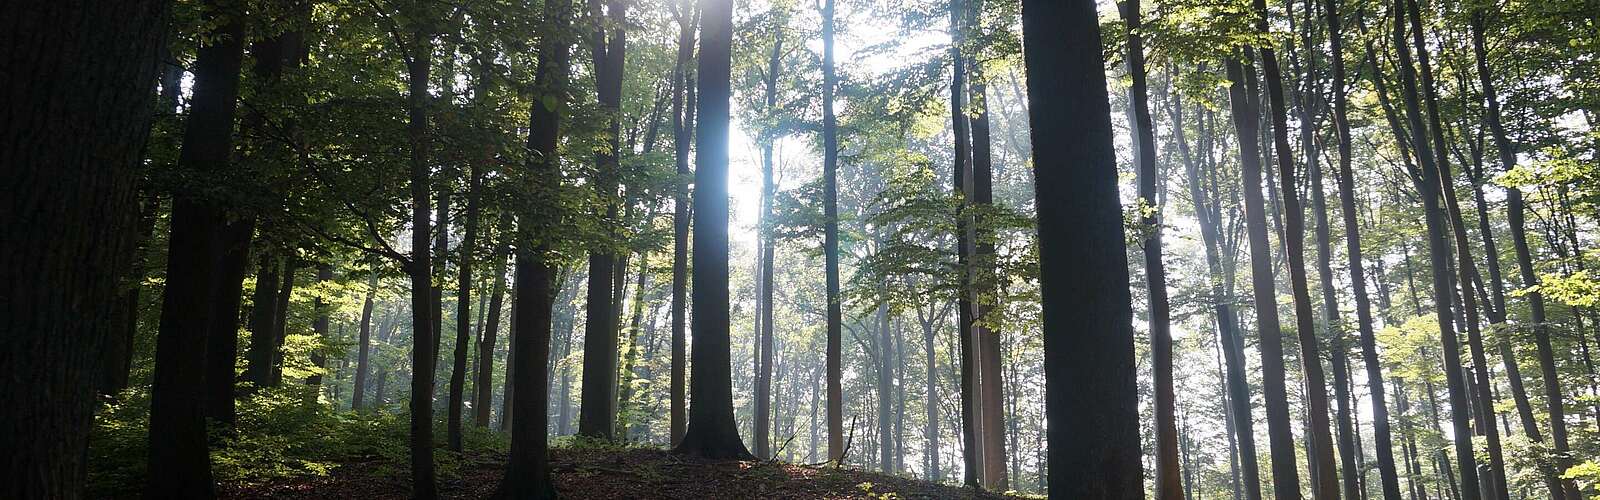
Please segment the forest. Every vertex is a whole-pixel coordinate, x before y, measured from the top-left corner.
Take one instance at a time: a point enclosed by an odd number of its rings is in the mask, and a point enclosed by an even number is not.
[[[0,400],[1,498],[887,498],[1576,500],[1600,495],[1600,1],[1578,0],[21,0],[0,5]]]

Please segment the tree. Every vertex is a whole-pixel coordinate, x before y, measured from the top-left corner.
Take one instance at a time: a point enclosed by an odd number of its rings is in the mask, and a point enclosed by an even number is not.
[[[545,24],[539,43],[539,55],[534,86],[541,98],[533,99],[530,107],[528,177],[540,206],[519,212],[517,253],[512,343],[513,356],[508,369],[518,377],[521,389],[512,393],[515,414],[520,416],[512,422],[512,447],[505,474],[495,494],[496,498],[533,499],[557,498],[550,475],[547,452],[548,395],[547,372],[543,368],[549,356],[552,321],[552,267],[549,262],[560,208],[555,202],[560,176],[560,158],[557,147],[561,132],[561,119],[568,101],[567,85],[572,43],[567,36],[572,14],[570,0],[554,0],[544,4]]]
[[[757,276],[759,289],[758,348],[754,412],[754,429],[755,455],[760,458],[771,458],[770,428],[771,420],[771,394],[773,359],[773,317],[775,238],[771,226],[773,198],[776,194],[775,179],[774,143],[777,138],[777,126],[762,131],[761,155],[762,187],[759,237],[761,242]],[[772,47],[764,77],[763,100],[765,117],[771,120],[778,111],[778,85],[782,74],[786,15],[774,14]]]
[[[30,187],[0,194],[0,222],[8,231],[0,252],[0,327],[10,344],[0,355],[0,372],[10,381],[2,390],[8,409],[0,414],[0,446],[8,450],[4,463],[11,479],[0,485],[0,496],[12,498],[79,498],[85,483],[85,449],[91,422],[97,354],[122,328],[111,321],[120,302],[137,229],[136,170],[149,129],[160,48],[167,19],[167,1],[122,2],[50,1],[26,2],[0,23],[0,46],[7,47],[6,72],[18,78],[8,78],[3,91],[8,106],[0,123],[0,162],[11,185]],[[63,52],[75,54],[72,58],[50,57]]]
[[[984,69],[984,43],[973,47],[974,56],[967,61],[971,100],[970,121],[971,178],[972,226],[972,260],[975,265],[973,333],[977,352],[978,398],[981,406],[980,419],[983,468],[982,477],[985,488],[1003,492],[1010,486],[1006,474],[1004,390],[1001,345],[1001,324],[996,297],[999,289],[993,221],[993,165],[987,84]],[[983,31],[984,0],[971,0],[967,14],[967,29],[982,40],[991,37]]]
[[[673,99],[674,151],[677,179],[674,195],[674,243],[671,307],[671,332],[669,443],[675,447],[681,442],[686,423],[686,372],[687,350],[685,330],[686,326],[687,267],[690,223],[689,166],[694,107],[693,79],[689,74],[689,65],[694,55],[695,27],[698,22],[698,5],[690,0],[681,0],[674,12],[679,28],[677,55],[672,77],[674,86]]]
[[[828,461],[843,461],[844,446],[841,342],[843,321],[840,303],[838,218],[837,199],[838,155],[837,120],[834,109],[835,88],[837,81],[834,64],[835,0],[822,0],[821,7],[823,48],[822,65],[823,76],[822,101],[823,115],[822,136],[824,183],[824,248],[827,310],[826,368],[826,394],[828,441]],[[702,41],[702,55],[706,45]]]
[[[359,327],[357,347],[357,366],[354,378],[351,405],[354,410],[363,410],[366,405],[365,394],[367,390],[366,386],[371,370],[371,343],[372,323],[379,278],[375,268],[367,281],[368,292],[363,302],[362,312]]]
[[[431,500],[438,496],[433,458],[433,398],[435,386],[433,378],[436,364],[436,336],[440,333],[434,329],[431,273],[432,267],[429,245],[431,226],[429,218],[430,182],[429,83],[434,39],[425,5],[419,2],[409,6],[413,25],[403,49],[407,69],[408,111],[407,131],[410,144],[409,173],[411,204],[411,257],[405,264],[411,283],[411,308],[413,337],[409,444],[412,496],[419,500]]]
[[[216,332],[215,321],[232,322],[232,318],[215,318],[217,294],[221,293],[222,237],[227,215],[223,202],[195,191],[174,192],[167,275],[157,347],[150,416],[149,478],[145,491],[148,496],[176,495],[191,498],[209,498],[214,495],[206,429],[205,384],[207,336]],[[240,11],[210,2],[212,21],[220,24],[210,43],[200,47],[196,62],[191,112],[186,125],[178,167],[198,175],[220,175],[229,170],[234,137],[233,128],[243,56],[244,21]]]
[[[697,68],[699,97],[697,115],[694,214],[692,325],[694,337],[690,398],[695,403],[690,410],[685,436],[673,451],[691,456],[713,459],[752,459],[739,436],[733,412],[729,319],[728,274],[728,200],[727,184],[732,25],[732,0],[703,0],[702,5],[700,55]]]
[[[1378,464],[1382,489],[1385,498],[1398,498],[1400,494],[1397,471],[1394,461],[1390,419],[1385,397],[1384,377],[1378,356],[1373,326],[1374,319],[1368,295],[1359,219],[1352,166],[1352,144],[1347,109],[1348,105],[1341,25],[1340,0],[1324,0],[1324,13],[1328,29],[1333,99],[1333,116],[1337,143],[1338,165],[1336,176],[1342,220],[1344,226],[1347,262],[1356,310],[1356,318],[1362,355],[1372,407],[1374,450]]]
[[[620,303],[613,294],[619,292],[613,280],[620,276],[617,256],[610,248],[591,249],[589,260],[588,304],[585,327],[583,381],[578,434],[611,440],[616,415],[618,352],[617,325]],[[605,0],[602,15],[602,0],[588,0],[589,19],[595,26],[589,40],[595,71],[598,103],[611,115],[608,123],[607,148],[596,153],[597,173],[595,184],[604,203],[605,221],[615,220],[617,213],[617,179],[620,174],[620,111],[626,42],[625,31],[627,2],[620,0]]]
[[[1115,186],[1116,168],[1095,4],[1086,0],[1062,1],[1024,0],[1022,7],[1024,54],[1029,76],[1027,81],[1039,220],[1040,289],[1042,297],[1049,448],[1050,495],[1063,498],[1142,498],[1131,309],[1121,215]]]
[[[1140,227],[1148,233],[1142,235],[1141,248],[1144,258],[1145,276],[1148,298],[1148,316],[1155,381],[1156,499],[1183,499],[1184,492],[1180,473],[1173,374],[1172,343],[1165,266],[1162,260],[1160,205],[1156,198],[1157,184],[1161,181],[1156,165],[1155,127],[1149,109],[1139,0],[1125,0],[1119,3],[1119,9],[1128,32],[1127,49],[1127,68],[1132,80],[1130,99],[1135,121],[1135,160],[1138,176]]]

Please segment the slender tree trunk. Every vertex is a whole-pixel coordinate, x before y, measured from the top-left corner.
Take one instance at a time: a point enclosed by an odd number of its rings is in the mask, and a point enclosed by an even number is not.
[[[1441,189],[1441,171],[1432,152],[1419,104],[1420,98],[1403,21],[1406,8],[1398,3],[1393,40],[1397,52],[1405,113],[1409,122],[1412,145],[1416,150],[1421,169],[1412,177],[1423,202],[1433,276],[1435,310],[1440,329],[1446,377],[1450,400],[1457,461],[1460,467],[1463,499],[1474,500],[1480,499],[1476,466],[1471,444],[1470,410],[1462,367],[1451,302],[1452,288],[1448,271],[1450,249],[1445,239],[1446,221],[1440,205]]]
[[[940,466],[940,439],[939,410],[940,402],[937,384],[937,366],[934,325],[936,320],[931,303],[928,314],[925,318],[921,309],[918,309],[919,319],[922,327],[926,362],[925,393],[926,425],[925,437],[926,447],[924,451],[927,461],[928,480],[936,482],[940,482],[943,476]]]
[[[1155,498],[1163,500],[1185,499],[1179,459],[1175,396],[1173,385],[1173,353],[1165,267],[1162,259],[1161,216],[1156,198],[1157,185],[1161,180],[1156,165],[1155,125],[1149,108],[1141,28],[1141,0],[1124,0],[1118,5],[1121,16],[1129,33],[1127,41],[1127,69],[1132,81],[1129,95],[1134,119],[1134,156],[1137,167],[1142,231],[1147,231],[1141,239],[1148,302],[1147,321],[1150,329],[1155,398]]]
[[[433,407],[436,336],[440,333],[434,329],[431,272],[433,268],[428,240],[432,230],[430,217],[430,153],[431,145],[428,122],[430,100],[428,89],[434,40],[419,6],[415,8],[418,17],[407,48],[408,88],[408,133],[411,145],[410,164],[410,192],[412,199],[412,253],[407,270],[412,282],[411,298],[413,338],[410,407],[410,453],[413,499],[430,500],[438,496],[433,463]]]
[[[681,442],[686,423],[686,359],[687,265],[689,245],[690,214],[689,179],[690,175],[689,162],[690,144],[693,126],[692,78],[688,74],[690,62],[694,54],[694,42],[698,8],[696,3],[690,0],[681,0],[675,12],[680,27],[677,58],[673,76],[675,89],[673,97],[674,151],[678,179],[675,185],[674,212],[673,218],[674,232],[673,277],[671,294],[671,343],[669,413],[669,444],[675,447]]]
[[[837,120],[834,111],[834,100],[836,80],[833,52],[834,38],[834,0],[822,0],[821,6],[823,49],[823,86],[822,90],[824,177],[824,247],[827,313],[826,328],[826,392],[828,444],[828,460],[842,463],[845,443],[843,434],[841,337],[842,321],[839,275],[838,212],[837,210],[838,158]],[[702,0],[720,2],[725,0]]]
[[[1248,67],[1237,58],[1226,61],[1229,81],[1235,82],[1229,89],[1230,100],[1240,151],[1246,220],[1257,327],[1260,340],[1258,347],[1262,357],[1263,387],[1271,451],[1274,493],[1275,498],[1300,498],[1300,493],[1293,438],[1290,429],[1281,329],[1277,309],[1264,200],[1261,194],[1262,185],[1260,156],[1256,141],[1259,110],[1243,84]]]
[[[994,236],[985,215],[993,203],[990,119],[987,104],[987,86],[981,61],[975,57],[965,61],[969,66],[971,104],[970,119],[972,165],[971,198],[975,210],[972,219],[974,294],[975,312],[973,330],[978,353],[978,399],[982,408],[980,412],[982,475],[985,488],[996,491],[1009,490],[1006,466],[1004,388],[1002,366],[1000,320],[995,318],[1000,277],[996,268]],[[981,23],[984,0],[971,0],[967,22],[976,35],[982,35]]]
[[[491,415],[495,348],[498,335],[506,285],[505,272],[507,256],[510,252],[509,243],[512,235],[505,235],[506,241],[501,242],[496,248],[491,269],[495,273],[484,327],[480,330],[479,357],[480,361],[474,386],[476,393],[474,404],[474,423],[480,427],[488,427]],[[500,227],[508,231],[515,231],[508,217],[502,217]]]
[[[326,354],[321,344],[331,343],[330,335],[330,307],[320,293],[313,305],[314,316],[313,325],[313,331],[319,345],[309,354],[314,369],[321,370],[327,370]],[[332,265],[320,262],[317,266],[317,281],[319,286],[334,279]],[[308,385],[321,386],[323,382],[323,376],[321,372],[315,372],[305,380]]]
[[[289,308],[295,285],[295,276],[300,263],[298,259],[287,256],[284,260],[282,275],[283,279],[275,296],[277,302],[273,310],[274,314],[271,329],[271,335],[273,343],[271,350],[271,371],[266,385],[273,387],[281,386],[285,351],[283,347],[286,339],[287,325],[289,317]]]
[[[775,130],[764,130],[762,134],[761,152],[762,186],[759,237],[761,241],[757,278],[759,282],[758,333],[759,355],[757,360],[756,381],[753,421],[754,429],[755,455],[759,458],[771,458],[770,432],[773,349],[774,260],[776,239],[771,228],[773,198],[775,194],[775,167],[774,152]],[[782,60],[785,26],[774,27],[775,33],[766,71],[763,90],[766,113],[773,114],[778,113],[777,102],[778,85],[783,67]]]
[[[359,330],[357,368],[353,384],[352,409],[357,411],[365,409],[366,405],[365,394],[367,390],[366,385],[371,369],[370,360],[372,322],[375,305],[375,299],[378,283],[378,275],[375,269],[367,281],[368,290],[363,306]]]
[[[168,263],[157,342],[150,415],[147,496],[177,496],[187,498],[209,498],[214,495],[207,443],[206,403],[207,337],[215,334],[217,294],[221,293],[222,253],[221,234],[226,224],[226,208],[221,202],[197,193],[175,193],[170,225]],[[190,115],[187,122],[178,167],[195,175],[225,175],[229,170],[234,138],[232,134],[243,54],[244,27],[242,13],[211,3],[207,19],[219,25],[210,43],[201,46],[194,67]]]
[[[964,0],[950,0],[951,55],[953,68],[951,88],[951,112],[954,154],[952,183],[957,199],[955,234],[959,279],[957,298],[958,320],[957,327],[960,361],[960,393],[964,468],[964,485],[981,488],[985,463],[982,458],[982,431],[978,350],[981,346],[975,337],[974,282],[972,258],[974,238],[970,206],[973,184],[970,145],[970,120],[965,100],[967,63],[965,55],[967,10]]]
[[[2,463],[9,479],[0,484],[0,498],[81,498],[86,480],[86,446],[92,420],[99,357],[107,340],[126,335],[127,322],[114,322],[118,309],[126,307],[132,267],[138,220],[137,182],[142,149],[149,131],[159,51],[167,31],[167,1],[121,2],[51,1],[29,3],[0,19],[0,44],[8,52],[0,125],[0,161],[9,186],[29,186],[25,189],[8,189],[0,199],[0,227],[6,228],[7,243],[0,245],[0,326],[8,346],[0,352],[0,376],[9,381],[0,392],[7,409],[0,413],[0,449],[7,449]],[[189,424],[202,419],[197,408],[183,413]],[[126,380],[125,369],[111,378]],[[199,447],[204,452],[203,427]]]
[[[463,239],[459,249],[460,253],[456,316],[456,337],[449,391],[447,430],[449,449],[459,452],[462,448],[463,399],[465,399],[468,352],[471,348],[471,315],[472,269],[478,234],[478,224],[480,215],[479,198],[484,173],[479,162],[473,162],[469,167],[468,182],[468,202]],[[480,95],[485,89],[478,89]]]
[[[1025,65],[1029,69],[1028,92],[1039,220],[1040,289],[1042,295],[1047,416],[1050,495],[1060,498],[1141,498],[1143,494],[1131,310],[1121,211],[1116,188],[1116,166],[1095,4],[1087,0],[1060,1],[1024,0],[1022,7]]]

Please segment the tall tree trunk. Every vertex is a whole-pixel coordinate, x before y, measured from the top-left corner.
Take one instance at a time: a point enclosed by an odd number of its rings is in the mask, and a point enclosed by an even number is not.
[[[1308,457],[1311,471],[1313,497],[1320,500],[1338,498],[1339,486],[1335,469],[1334,444],[1330,433],[1327,387],[1321,361],[1321,344],[1316,334],[1315,318],[1309,290],[1304,254],[1304,213],[1298,193],[1296,167],[1288,138],[1287,105],[1282,87],[1283,80],[1274,48],[1265,45],[1259,49],[1268,99],[1285,223],[1283,235],[1290,280],[1303,375],[1305,382],[1311,453]],[[1254,0],[1257,32],[1268,33],[1266,0]],[[1285,492],[1285,485],[1279,484],[1279,498],[1299,497],[1298,487],[1294,493]],[[1274,302],[1258,303],[1258,307],[1276,307]]]
[[[1473,10],[1470,23],[1473,49],[1480,87],[1485,103],[1485,119],[1495,144],[1501,168],[1508,172],[1516,166],[1516,145],[1509,140],[1501,119],[1501,108],[1493,76],[1487,58],[1485,35],[1488,12],[1481,6]],[[1506,335],[1499,333],[1497,342],[1507,373],[1525,436],[1533,443],[1544,442],[1521,379],[1519,367]],[[1526,238],[1523,195],[1515,186],[1506,188],[1507,209],[1520,271],[1524,286],[1538,284]],[[1506,306],[1492,232],[1488,227],[1487,213],[1481,189],[1475,192],[1479,210],[1480,231],[1484,238],[1495,307],[1499,317],[1491,316],[1491,322],[1501,324],[1506,322]],[[1532,312],[1531,320],[1540,351],[1540,359],[1548,395],[1560,395],[1553,362],[1545,369],[1545,354],[1550,351],[1544,317],[1545,313],[1542,295],[1536,290],[1526,295]],[[1566,498],[1565,484],[1558,479],[1558,470],[1543,466],[1541,472],[1551,499]],[[1558,390],[1550,391],[1550,383],[1556,383]],[[1550,401],[1559,401],[1560,397],[1552,397]]]
[[[0,160],[10,186],[29,186],[25,189],[9,189],[0,200],[0,227],[5,227],[7,243],[0,245],[0,330],[5,332],[7,348],[0,351],[0,375],[9,381],[0,392],[7,409],[0,413],[0,448],[7,450],[3,463],[9,479],[0,485],[0,498],[80,498],[85,483],[87,439],[90,429],[99,356],[106,340],[126,335],[127,322],[112,322],[125,301],[132,267],[138,208],[136,182],[142,148],[148,135],[159,53],[167,27],[167,1],[146,0],[125,2],[33,1],[0,20],[0,44],[7,52],[4,100],[7,104],[0,120]],[[196,408],[190,422],[201,419]]]
[[[1347,265],[1355,302],[1360,345],[1367,378],[1367,386],[1372,406],[1373,437],[1384,498],[1400,498],[1398,475],[1394,461],[1391,428],[1384,390],[1382,366],[1377,354],[1373,325],[1374,321],[1367,290],[1352,166],[1351,140],[1347,110],[1348,106],[1341,26],[1340,0],[1324,0],[1324,13],[1327,24],[1332,67],[1333,115],[1337,142],[1338,166],[1336,181],[1339,191],[1340,207],[1345,234]]]
[[[775,238],[772,228],[772,207],[775,194],[775,174],[774,143],[777,139],[775,128],[762,131],[761,144],[762,193],[758,228],[761,244],[758,277],[760,294],[758,312],[758,346],[760,355],[757,360],[756,382],[753,420],[754,428],[755,455],[759,458],[771,458],[770,429],[774,326],[773,319]],[[785,26],[774,26],[774,37],[763,84],[765,113],[776,114],[778,85],[781,76]]]
[[[480,162],[472,162],[469,167],[468,182],[468,202],[463,239],[459,249],[460,254],[456,316],[456,338],[451,380],[450,378],[447,425],[448,445],[452,451],[462,451],[463,401],[465,397],[468,352],[471,348],[471,317],[470,313],[472,280],[472,268],[477,240],[478,224],[480,215],[479,198],[484,173]],[[484,89],[478,89],[480,95]]]
[[[1402,3],[1397,3],[1393,39],[1397,54],[1405,113],[1410,126],[1411,144],[1417,151],[1416,157],[1421,166],[1420,172],[1414,172],[1413,179],[1423,203],[1429,243],[1430,262],[1433,273],[1435,311],[1440,330],[1447,384],[1450,400],[1457,461],[1460,467],[1463,499],[1474,500],[1480,498],[1475,458],[1471,444],[1470,410],[1463,372],[1451,301],[1452,285],[1448,270],[1450,249],[1445,239],[1446,221],[1440,205],[1442,174],[1428,141],[1427,130],[1419,104],[1420,98],[1404,23],[1406,8]]]
[[[281,281],[280,270],[280,261],[271,248],[262,248],[252,300],[253,305],[247,328],[251,331],[245,381],[253,384],[255,388],[265,387],[270,383],[274,353],[276,349],[273,330],[277,315],[278,293]]]
[[[934,306],[930,304],[927,316],[923,316],[922,308],[918,308],[919,321],[922,327],[926,364],[925,390],[926,428],[925,435],[926,445],[924,452],[927,462],[928,481],[939,482],[943,477],[940,466],[940,441],[939,408],[940,404],[937,380],[937,362],[935,346],[935,323],[937,319],[933,311]]]
[[[686,423],[686,346],[687,270],[690,220],[689,169],[689,156],[693,122],[692,78],[688,74],[688,67],[694,54],[695,28],[698,10],[696,3],[691,0],[682,0],[674,13],[680,26],[677,59],[673,72],[674,92],[673,98],[674,152],[678,179],[674,185],[675,189],[673,222],[674,230],[673,279],[671,287],[671,343],[669,411],[669,444],[675,447],[681,442]]]
[[[273,387],[281,386],[285,352],[283,348],[286,337],[289,308],[295,284],[295,275],[301,262],[296,258],[291,256],[284,259],[282,281],[279,289],[275,296],[277,302],[273,310],[274,314],[271,328],[272,346],[270,350],[272,358],[270,374],[266,385]],[[288,253],[293,254],[293,250]]]
[[[430,154],[431,144],[428,121],[430,101],[428,89],[434,40],[423,7],[420,3],[412,7],[416,19],[406,51],[408,95],[408,133],[410,144],[410,192],[412,199],[412,252],[407,271],[412,281],[411,298],[413,340],[411,389],[409,399],[410,411],[409,448],[413,499],[430,500],[438,496],[433,463],[433,404],[437,330],[434,329],[431,273],[433,268],[429,246],[429,237],[432,231],[430,217]]]
[[[1095,4],[1087,0],[1062,1],[1024,0],[1022,7],[1025,64],[1029,71],[1028,92],[1039,221],[1040,291],[1042,299],[1046,395],[1050,495],[1060,498],[1141,498],[1143,494],[1134,347],[1124,234],[1116,186],[1116,166]]]
[[[990,316],[998,309],[996,297],[999,289],[999,276],[996,266],[993,231],[985,216],[993,202],[990,118],[987,103],[987,88],[981,58],[974,57],[965,62],[970,65],[969,78],[971,121],[972,202],[976,209],[972,219],[976,308],[973,328],[978,354],[980,420],[983,468],[982,475],[985,488],[996,491],[1007,491],[1009,487],[1006,465],[1004,389],[1002,363],[1000,321]],[[976,35],[982,36],[981,22],[984,0],[971,0],[967,22]]]
[[[713,459],[752,459],[739,436],[733,413],[728,281],[728,144],[732,30],[732,0],[704,0],[698,72],[700,96],[696,137],[695,205],[692,314],[694,343],[690,397],[695,403],[691,410],[685,435],[674,451],[692,456]]]
[[[222,235],[227,217],[225,204],[199,193],[175,192],[170,225],[167,279],[163,291],[163,305],[157,340],[150,415],[147,496],[178,496],[188,498],[210,498],[214,493],[207,445],[206,398],[207,336],[215,334],[217,294],[221,293]],[[191,106],[178,165],[179,169],[198,176],[225,175],[232,167],[233,129],[243,55],[244,13],[209,2],[208,20],[219,24],[210,43],[201,46],[194,67]]]
[[[964,0],[950,0],[951,55],[953,70],[951,89],[951,112],[954,153],[952,183],[958,204],[955,213],[955,236],[959,278],[957,297],[958,320],[957,327],[960,361],[960,393],[964,468],[964,485],[981,488],[985,463],[982,458],[981,430],[981,411],[978,351],[980,347],[976,338],[973,298],[973,232],[970,206],[973,184],[970,147],[970,121],[964,95],[966,91],[966,73],[969,67],[965,57],[967,8]]]
[[[594,249],[589,256],[589,282],[585,329],[583,378],[578,434],[603,439],[612,439],[616,412],[618,354],[617,317],[619,304],[614,299],[618,257],[608,250]],[[616,221],[618,207],[615,200],[619,175],[621,97],[625,55],[625,39],[626,3],[621,0],[605,0],[602,14],[602,0],[589,0],[589,16],[595,31],[590,35],[591,51],[596,70],[597,99],[609,115],[608,138],[609,150],[596,153],[598,169],[595,185],[606,204],[604,218],[608,223]]]
[[[1300,493],[1294,446],[1290,428],[1281,330],[1276,302],[1275,284],[1271,268],[1271,253],[1262,187],[1260,155],[1257,142],[1259,118],[1257,103],[1242,84],[1248,71],[1254,71],[1238,58],[1227,60],[1227,76],[1234,84],[1229,88],[1230,103],[1240,151],[1245,209],[1257,329],[1260,340],[1258,347],[1262,357],[1263,389],[1271,450],[1274,496],[1278,498],[1299,498]]]
[[[561,132],[561,108],[570,66],[571,44],[563,37],[547,35],[565,32],[571,23],[572,7],[569,0],[552,0],[544,5],[546,36],[540,38],[534,87],[546,94],[531,100],[528,145],[528,167],[534,174],[529,177],[541,206],[518,213],[516,271],[511,342],[514,355],[508,362],[508,373],[514,374],[521,389],[510,393],[512,413],[519,416],[512,422],[512,443],[505,473],[493,497],[508,499],[554,499],[556,495],[548,464],[548,373],[545,368],[548,360],[552,325],[551,266],[547,260],[552,243],[558,236],[559,207],[554,202],[561,176],[557,145]]]
[[[375,269],[368,280],[367,285],[368,290],[363,306],[359,329],[357,368],[353,383],[352,409],[357,411],[365,409],[366,405],[365,395],[367,382],[371,370],[370,361],[372,321],[375,305],[375,299],[378,283],[378,275]]]
[[[1155,398],[1155,498],[1162,500],[1181,499],[1185,497],[1179,462],[1175,396],[1173,385],[1173,352],[1165,268],[1162,258],[1160,206],[1156,198],[1157,184],[1161,181],[1156,165],[1155,125],[1150,111],[1141,30],[1141,0],[1124,0],[1118,4],[1120,13],[1128,32],[1126,65],[1132,81],[1129,95],[1134,119],[1134,157],[1137,168],[1140,221],[1141,229],[1146,232],[1141,239],[1148,302],[1147,321],[1150,329]]]
[[[842,318],[839,276],[838,213],[837,209],[838,157],[837,121],[834,111],[834,102],[836,79],[833,53],[835,25],[834,12],[835,0],[822,0],[821,6],[823,49],[823,85],[822,92],[823,123],[824,229],[824,248],[827,313],[825,358],[826,362],[826,391],[828,447],[827,459],[831,461],[842,461],[844,450],[842,399],[842,371],[841,342]],[[703,0],[720,2],[725,0]]]

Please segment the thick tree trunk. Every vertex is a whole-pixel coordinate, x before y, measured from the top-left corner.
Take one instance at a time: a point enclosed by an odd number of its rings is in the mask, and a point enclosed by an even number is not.
[[[704,12],[698,69],[700,96],[696,137],[695,206],[692,315],[694,343],[690,397],[695,403],[691,410],[685,435],[674,451],[691,456],[713,459],[752,459],[739,436],[733,411],[729,318],[728,269],[728,146],[733,5],[731,0],[703,0]]]
[[[178,496],[188,498],[208,498],[214,495],[207,444],[206,403],[207,337],[215,334],[217,304],[222,285],[222,234],[227,218],[225,204],[197,193],[175,192],[170,226],[168,264],[156,350],[155,371],[151,397],[148,496]],[[241,12],[223,9],[212,3],[211,19],[219,25],[210,44],[201,46],[195,64],[191,111],[187,122],[178,168],[197,176],[224,175],[232,168],[233,130],[243,52],[244,25]]]
[[[266,387],[270,382],[274,355],[276,348],[272,331],[277,317],[278,293],[281,281],[280,270],[280,261],[270,248],[263,248],[261,253],[252,300],[253,305],[248,325],[250,332],[250,348],[247,355],[247,366],[244,380],[251,383],[256,388]]]
[[[993,195],[990,121],[987,103],[987,87],[981,62],[975,58],[966,62],[970,67],[971,121],[972,202],[976,210],[972,219],[974,232],[975,318],[974,332],[978,355],[980,419],[983,468],[982,475],[985,488],[995,491],[1009,490],[1006,466],[1004,388],[1002,366],[1000,320],[992,316],[998,308],[996,297],[999,286],[991,224],[985,220],[986,207],[993,206]],[[967,23],[980,36],[984,0],[971,0]]]
[[[620,304],[614,298],[618,269],[618,257],[607,250],[590,251],[589,262],[589,283],[585,330],[583,378],[578,431],[579,435],[610,440],[614,437],[612,432],[616,415],[618,353],[617,322]],[[617,160],[621,150],[620,133],[620,111],[624,67],[626,3],[620,0],[605,0],[605,14],[601,14],[602,0],[589,0],[589,14],[595,30],[590,36],[591,49],[596,71],[597,96],[599,103],[609,114],[609,151],[597,152],[598,173],[595,186],[606,201],[605,220],[616,219],[618,208],[615,201],[620,166]]]
[[[983,460],[979,363],[979,343],[976,339],[972,259],[974,237],[970,207],[973,184],[970,147],[970,120],[965,100],[967,71],[969,67],[965,55],[967,10],[964,0],[950,0],[951,55],[953,70],[951,89],[951,113],[954,153],[952,183],[958,205],[955,211],[955,236],[959,278],[957,297],[957,331],[960,360],[960,389],[963,453],[963,484],[972,487],[982,487],[985,464]]]
[[[95,379],[106,367],[97,366],[103,345],[127,334],[128,320],[112,322],[126,305],[134,253],[138,209],[136,182],[141,151],[149,130],[159,52],[167,27],[167,1],[98,2],[49,0],[27,3],[0,19],[0,47],[6,47],[6,79],[1,91],[7,104],[0,113],[0,161],[9,185],[29,188],[8,190],[0,199],[0,227],[5,227],[7,242],[0,245],[0,330],[5,332],[7,347],[0,351],[0,376],[9,381],[0,392],[7,409],[0,413],[0,449],[8,450],[2,462],[9,479],[0,485],[0,498],[80,498],[85,481],[85,452],[94,406]],[[111,377],[125,385],[126,371]]]
[[[1029,71],[1028,92],[1039,220],[1040,289],[1042,298],[1049,451],[1050,495],[1060,498],[1141,498],[1143,494],[1133,333],[1124,234],[1116,186],[1116,166],[1095,4],[1087,0],[1058,1],[1024,0],[1022,7],[1025,64]]]
[[[1157,184],[1162,181],[1156,166],[1155,126],[1149,107],[1141,23],[1140,0],[1124,0],[1118,4],[1121,16],[1129,33],[1127,41],[1127,69],[1132,81],[1129,95],[1134,121],[1134,156],[1137,169],[1142,231],[1149,231],[1140,238],[1148,300],[1147,321],[1150,329],[1155,398],[1155,498],[1162,500],[1185,498],[1179,460],[1175,396],[1173,385],[1173,351],[1165,267],[1162,258],[1162,245],[1160,204],[1156,198]]]

